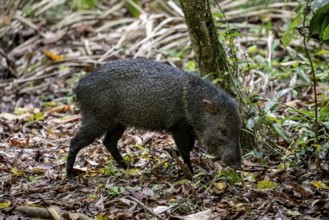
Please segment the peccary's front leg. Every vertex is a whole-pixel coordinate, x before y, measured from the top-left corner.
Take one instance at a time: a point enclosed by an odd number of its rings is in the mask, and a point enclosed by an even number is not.
[[[193,148],[195,142],[195,138],[193,134],[191,132],[187,132],[185,129],[175,128],[177,129],[172,129],[171,132],[175,141],[176,144],[183,159],[185,164],[187,165],[192,174],[193,174],[193,170],[190,159],[190,152]]]
[[[189,151],[191,152],[193,149],[195,142],[195,138],[196,140],[194,133],[193,134],[189,134],[189,139],[190,137],[189,142]]]
[[[115,160],[122,168],[127,169],[127,166],[118,150],[117,145],[118,142],[124,132],[125,128],[120,126],[118,127],[116,127],[107,132],[103,140],[103,143],[107,149],[111,154]]]

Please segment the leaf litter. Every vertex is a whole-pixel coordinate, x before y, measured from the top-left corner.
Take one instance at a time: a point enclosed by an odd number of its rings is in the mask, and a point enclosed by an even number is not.
[[[191,155],[191,160],[196,172],[191,180],[186,179],[180,159],[170,150],[175,146],[172,137],[166,133],[140,131],[132,128],[126,131],[119,143],[119,148],[130,167],[127,171],[121,170],[99,140],[81,151],[76,161],[75,170],[77,177],[77,184],[69,184],[66,179],[65,166],[70,140],[78,130],[79,118],[78,110],[73,101],[72,88],[79,78],[95,69],[99,65],[110,60],[135,56],[150,57],[183,67],[193,55],[183,17],[172,0],[168,5],[176,10],[161,11],[142,12],[139,18],[121,15],[128,13],[123,1],[113,1],[104,5],[98,10],[82,11],[82,10],[70,11],[66,9],[61,12],[67,19],[59,19],[51,14],[54,10],[64,9],[65,1],[47,1],[43,0],[30,5],[27,11],[19,9],[10,11],[2,20],[0,35],[7,44],[0,50],[5,51],[5,68],[0,69],[2,95],[0,124],[0,219],[36,218],[51,219],[159,219],[243,219],[292,218],[297,219],[324,218],[329,216],[328,164],[324,164],[320,173],[315,166],[283,167],[279,159],[267,161],[266,165],[257,160],[243,159],[243,170],[236,171],[222,167],[215,159],[208,155],[203,147],[197,144]],[[253,6],[243,12],[237,10],[235,1],[225,1],[221,7],[227,11],[227,21],[237,21],[248,13],[251,19],[256,18],[255,14],[267,14],[271,18],[293,17],[293,11],[281,8],[288,5],[279,3],[271,5],[265,10]],[[243,43],[267,40],[252,36],[238,38]],[[250,85],[261,89],[260,78],[254,77]],[[177,52],[185,49],[184,58],[177,59]],[[294,105],[300,103],[305,104],[300,100],[296,100]],[[289,6],[297,6],[293,1]]]

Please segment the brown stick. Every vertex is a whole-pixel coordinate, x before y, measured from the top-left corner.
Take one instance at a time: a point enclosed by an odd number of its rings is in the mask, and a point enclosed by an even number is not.
[[[178,165],[181,169],[187,179],[191,180],[192,179],[192,175],[190,171],[186,165],[179,159],[175,151],[175,150],[172,149],[170,153],[172,157],[176,160]]]

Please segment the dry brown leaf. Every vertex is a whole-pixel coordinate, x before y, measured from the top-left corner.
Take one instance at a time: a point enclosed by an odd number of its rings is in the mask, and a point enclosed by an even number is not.
[[[43,50],[43,52],[46,56],[48,58],[53,61],[61,61],[65,58],[63,57],[65,56],[59,55],[49,50]]]

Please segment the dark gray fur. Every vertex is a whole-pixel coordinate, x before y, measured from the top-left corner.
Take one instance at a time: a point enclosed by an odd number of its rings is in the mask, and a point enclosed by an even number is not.
[[[121,137],[125,129],[132,126],[149,130],[163,130],[171,132],[184,161],[193,173],[189,153],[192,150],[196,137],[208,148],[209,152],[222,159],[227,165],[240,166],[241,158],[239,139],[241,128],[241,122],[237,102],[223,91],[196,75],[162,63],[146,59],[128,59],[113,61],[102,66],[93,73],[81,79],[75,90],[82,116],[80,132],[71,140],[70,150],[68,155],[67,174],[69,179],[73,179],[73,166],[76,156],[80,149],[89,145],[97,138],[105,134],[103,143],[115,159],[123,168],[127,168],[117,148],[117,142]]]

